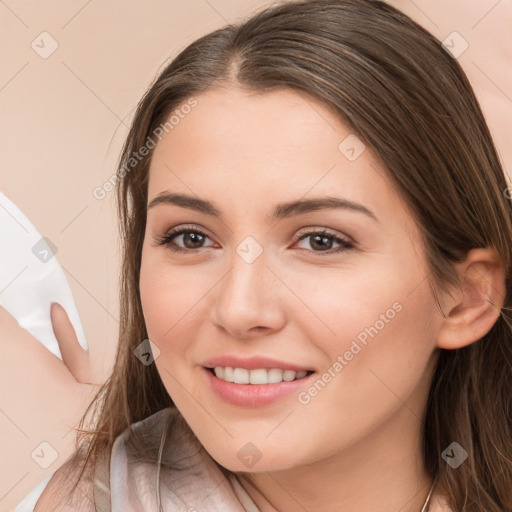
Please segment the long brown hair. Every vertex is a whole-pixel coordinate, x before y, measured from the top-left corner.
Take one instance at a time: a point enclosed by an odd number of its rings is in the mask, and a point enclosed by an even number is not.
[[[498,320],[482,339],[461,349],[440,351],[423,423],[423,454],[426,470],[445,492],[454,511],[512,512],[512,340],[510,317],[512,293],[510,250],[512,246],[512,209],[506,193],[507,183],[491,135],[471,86],[460,65],[431,34],[398,10],[380,0],[293,0],[262,9],[244,21],[216,30],[189,45],[165,67],[140,101],[120,157],[116,193],[123,252],[120,293],[120,331],[114,370],[80,421],[77,448],[86,448],[85,463],[93,463],[101,452],[109,452],[116,437],[131,424],[173,404],[154,365],[144,366],[134,355],[134,350],[147,336],[139,293],[139,275],[146,220],[148,173],[152,151],[142,158],[132,159],[177,108],[211,88],[236,86],[258,94],[287,87],[320,102],[343,121],[382,160],[390,179],[410,209],[420,229],[430,268],[429,280],[433,292],[459,284],[452,264],[462,260],[470,249],[490,246],[498,252],[506,272],[506,298]],[[468,460],[455,470],[446,465],[441,452],[455,440],[468,452]],[[84,429],[85,419],[94,407],[94,429]]]

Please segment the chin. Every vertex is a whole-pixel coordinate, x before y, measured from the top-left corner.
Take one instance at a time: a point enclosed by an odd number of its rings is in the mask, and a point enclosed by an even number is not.
[[[260,449],[249,441],[245,442],[236,443],[236,447],[222,448],[216,444],[211,452],[207,445],[205,448],[213,459],[220,465],[228,470],[233,472],[256,473],[282,471],[301,465],[304,463],[296,459],[290,460],[289,454],[294,451],[285,449],[270,454],[270,447]]]

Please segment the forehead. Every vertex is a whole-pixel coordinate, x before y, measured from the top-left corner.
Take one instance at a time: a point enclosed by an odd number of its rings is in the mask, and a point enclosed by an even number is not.
[[[149,199],[166,190],[193,194],[210,199],[216,203],[244,207],[266,203],[277,203],[310,195],[334,195],[371,205],[372,210],[396,217],[402,207],[382,165],[370,148],[357,138],[345,124],[321,104],[308,96],[286,89],[261,94],[251,93],[236,88],[211,90],[195,97],[198,104],[179,120],[156,146],[151,163],[148,195]]]
[[[189,164],[207,159],[212,163],[216,160],[231,161],[236,169],[251,168],[251,159],[257,158],[259,164],[267,161],[273,169],[284,168],[287,161],[292,162],[308,155],[308,161],[321,164],[323,160],[331,162],[338,151],[339,137],[351,131],[315,101],[289,89],[284,89],[264,94],[250,93],[237,88],[211,90],[198,96],[196,106],[180,120],[164,138],[155,151],[154,158],[171,158],[177,163]]]

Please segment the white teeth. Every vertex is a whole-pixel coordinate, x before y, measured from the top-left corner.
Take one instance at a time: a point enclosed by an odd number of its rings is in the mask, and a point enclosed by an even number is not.
[[[250,370],[250,384],[267,384],[267,371],[264,369],[258,369],[254,370]]]
[[[249,384],[250,380],[250,374],[249,370],[241,368],[234,368],[233,371],[233,379],[234,383],[243,384]]]
[[[268,370],[268,378],[267,382],[270,383],[278,383],[282,381],[283,379],[283,371],[279,369],[272,369]]]
[[[283,380],[286,381],[292,381],[295,379],[296,373],[295,371],[287,370],[286,369],[283,373]]]
[[[222,367],[215,367],[214,372],[217,377],[228,382],[233,382],[239,384],[267,384],[278,383],[284,381],[288,382],[305,377],[308,372],[304,370],[297,372],[291,370],[271,369],[256,369],[250,370],[242,368]]]
[[[227,381],[228,382],[232,382],[234,381],[233,374],[233,368],[229,367],[225,367],[224,370],[224,372],[223,379]]]

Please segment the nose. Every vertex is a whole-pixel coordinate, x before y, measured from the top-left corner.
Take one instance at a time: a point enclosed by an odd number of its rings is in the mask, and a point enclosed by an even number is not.
[[[214,309],[214,316],[216,325],[231,337],[239,339],[250,339],[271,334],[280,330],[286,324],[285,312],[280,299],[282,294],[286,289],[273,272],[268,266],[268,260],[263,252],[256,260],[250,263],[246,261],[238,254],[234,254],[231,268],[219,283]]]

